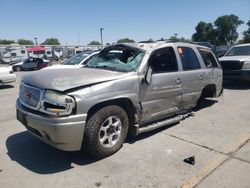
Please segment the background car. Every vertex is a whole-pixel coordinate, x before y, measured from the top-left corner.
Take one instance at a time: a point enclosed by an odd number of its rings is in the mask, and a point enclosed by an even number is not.
[[[26,60],[10,65],[12,66],[12,70],[14,71],[29,70],[37,69],[41,69],[50,65],[50,61],[45,59],[37,58],[31,58],[27,59],[24,59]]]
[[[223,57],[219,58],[219,60],[223,69],[223,76],[224,80],[230,80],[234,81],[237,80],[241,80],[250,81],[250,43],[246,44],[238,45],[231,47],[228,51]]]
[[[89,51],[85,52],[77,54],[74,56],[70,58],[65,61],[64,61],[63,65],[74,65],[81,66],[86,64],[94,57],[100,52],[98,51]]]
[[[2,84],[2,85],[7,83],[14,82],[15,82],[16,78],[16,76],[13,72],[9,67],[0,67],[0,84]]]
[[[12,70],[15,71],[20,71],[22,67],[24,61],[28,60],[26,59],[24,60],[22,60],[17,62],[11,63],[9,64]]]

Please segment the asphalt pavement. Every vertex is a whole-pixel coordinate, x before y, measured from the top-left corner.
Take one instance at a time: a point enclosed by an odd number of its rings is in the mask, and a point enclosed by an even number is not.
[[[0,188],[31,187],[75,187],[122,187],[126,188],[135,187],[213,187],[228,187],[245,188],[250,187],[250,109],[250,83],[226,83],[223,97],[203,101],[200,106],[193,110],[194,115],[177,124],[144,134],[134,138],[128,138],[122,148],[115,154],[107,158],[100,160],[93,159],[84,152],[62,152],[43,143],[30,134],[16,119],[15,102],[18,95],[19,84],[21,76],[31,72],[17,72],[17,82],[9,85],[0,86]],[[193,165],[182,161],[193,156],[195,160]]]

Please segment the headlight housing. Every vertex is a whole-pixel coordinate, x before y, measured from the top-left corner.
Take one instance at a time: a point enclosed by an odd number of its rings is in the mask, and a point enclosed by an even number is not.
[[[250,69],[250,61],[245,61],[243,65],[242,69]]]
[[[40,111],[41,111],[47,114],[52,115],[60,116],[64,116],[72,114],[73,110],[75,107],[76,106],[75,99],[72,97],[56,91],[50,90],[46,90],[42,99],[41,100],[41,106]]]

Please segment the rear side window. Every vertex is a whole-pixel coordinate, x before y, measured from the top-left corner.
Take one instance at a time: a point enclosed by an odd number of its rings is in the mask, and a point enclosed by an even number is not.
[[[153,73],[158,73],[173,72],[178,71],[178,67],[176,58],[175,53],[172,47],[168,47],[166,48],[160,49],[154,52],[150,58],[149,60],[149,64],[151,67],[153,71]]]
[[[13,57],[17,56],[17,54],[15,53],[11,53],[12,58]]]
[[[197,57],[195,53],[192,48],[186,47],[178,47],[178,52],[181,58],[181,60],[184,72],[185,71],[199,69],[201,68],[200,64]]]
[[[205,64],[205,65],[207,68],[218,67],[218,64],[214,56],[210,51],[201,49],[198,49],[203,60]]]

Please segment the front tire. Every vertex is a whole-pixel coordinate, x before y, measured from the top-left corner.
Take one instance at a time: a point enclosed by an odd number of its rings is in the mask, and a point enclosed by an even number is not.
[[[119,150],[122,146],[126,138],[128,131],[128,117],[124,109],[119,106],[114,105],[110,105],[102,108],[93,114],[88,121],[86,125],[84,139],[84,145],[87,151],[93,156],[97,158],[102,158],[107,157],[113,154]]]

